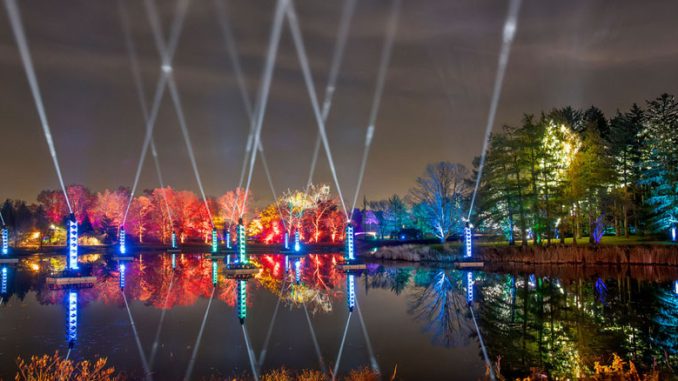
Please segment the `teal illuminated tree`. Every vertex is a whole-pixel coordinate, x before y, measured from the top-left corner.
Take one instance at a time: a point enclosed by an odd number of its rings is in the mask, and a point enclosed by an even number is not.
[[[678,106],[673,95],[663,94],[658,98],[648,103],[641,135],[644,140],[643,153],[643,171],[641,183],[649,189],[649,194],[646,200],[647,205],[651,208],[650,224],[657,231],[664,231],[678,225]]]

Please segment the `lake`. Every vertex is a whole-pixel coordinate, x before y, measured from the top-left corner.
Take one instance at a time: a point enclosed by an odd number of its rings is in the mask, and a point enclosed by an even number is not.
[[[474,319],[483,338],[489,359],[499,360],[504,376],[526,375],[534,367],[554,375],[577,375],[591,368],[597,359],[609,362],[612,352],[633,360],[641,370],[653,363],[678,366],[678,296],[673,288],[678,269],[646,270],[597,269],[529,272],[519,268],[469,272],[445,267],[388,262],[369,263],[366,272],[348,275],[336,268],[340,255],[311,255],[295,259],[281,255],[258,255],[251,258],[263,270],[258,277],[243,282],[224,277],[224,259],[212,260],[206,255],[175,255],[146,253],[124,263],[123,281],[118,261],[96,254],[81,257],[82,266],[98,278],[93,287],[75,290],[52,290],[44,282],[48,274],[64,267],[63,258],[39,256],[23,258],[17,266],[5,266],[2,271],[2,305],[0,309],[0,378],[12,379],[16,371],[15,358],[57,351],[76,359],[106,356],[110,364],[133,379],[140,379],[148,368],[156,380],[180,380],[189,372],[192,379],[249,374],[279,368],[336,370],[340,378],[352,369],[367,367],[378,368],[387,380],[395,371],[400,380],[478,380],[485,374],[485,362]]]

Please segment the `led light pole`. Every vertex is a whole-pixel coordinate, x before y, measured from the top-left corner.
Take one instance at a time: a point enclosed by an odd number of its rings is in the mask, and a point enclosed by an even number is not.
[[[352,313],[355,306],[356,297],[355,292],[355,282],[354,275],[350,274],[348,275],[347,276],[347,302],[350,313],[351,311]]]
[[[289,250],[289,233],[286,231],[285,230],[284,237],[284,248],[285,250]]]
[[[77,338],[77,331],[78,313],[77,308],[78,296],[75,291],[70,291],[68,295],[68,302],[67,331],[67,335],[69,348],[73,347]]]
[[[247,284],[246,280],[238,280],[237,289],[237,296],[236,300],[237,304],[237,314],[241,324],[244,324],[245,320],[247,316]]]
[[[464,229],[465,249],[465,253],[463,257],[468,258],[472,257],[472,230],[471,230],[473,226],[468,222],[467,222]]]
[[[73,213],[68,217],[67,226],[67,235],[68,233],[67,242],[68,251],[67,254],[67,268],[70,270],[78,270],[78,230],[77,221]]]
[[[218,282],[218,264],[216,260],[212,260],[212,282],[214,287],[216,287]]]
[[[295,278],[296,284],[300,284],[301,282],[301,262],[300,260],[296,260],[294,264],[295,272]]]
[[[3,266],[1,271],[0,290],[0,294],[4,295],[7,294],[8,284],[8,268],[5,266]]]
[[[467,303],[469,304],[473,303],[474,299],[474,294],[473,287],[474,283],[473,276],[473,272],[468,271],[466,275],[466,284],[467,288],[466,297]]]
[[[7,255],[9,251],[9,236],[8,229],[4,224],[2,227],[1,233],[2,247],[1,251],[2,255]]]
[[[212,240],[211,245],[212,253],[216,253],[218,249],[218,237],[216,228],[213,228],[212,233]]]
[[[354,232],[354,226],[349,222],[346,227],[345,234],[345,258],[348,260],[354,260],[355,258]]]
[[[120,263],[119,268],[119,285],[121,290],[124,290],[126,283],[126,267],[125,263]]]
[[[228,230],[225,234],[226,247],[227,249],[231,249],[232,247],[231,240],[231,236],[230,229],[229,227],[229,232]]]
[[[239,263],[243,264],[247,264],[248,262],[246,246],[246,237],[245,228],[241,217],[239,221],[237,228],[237,235],[236,237],[238,244]]]
[[[295,252],[299,252],[301,248],[300,245],[300,234],[298,230],[295,231],[294,242],[294,250]]]
[[[176,249],[177,247],[177,239],[176,234],[173,230],[171,234],[171,247],[172,249]]]
[[[119,232],[119,250],[120,254],[126,254],[126,233],[124,227],[120,227]]]

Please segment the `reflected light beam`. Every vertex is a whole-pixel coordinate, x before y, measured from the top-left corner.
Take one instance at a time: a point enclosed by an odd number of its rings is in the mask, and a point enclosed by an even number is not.
[[[332,376],[332,381],[336,380],[337,376],[337,374],[340,364],[341,359],[348,330],[350,321],[353,312],[349,312],[348,316],[344,330],[338,354]]]
[[[215,292],[216,288],[212,288],[212,292],[204,315],[198,335],[195,342],[189,363],[184,377],[184,381],[190,380],[197,356],[197,353],[199,349],[204,331],[208,315]]]
[[[252,348],[248,332],[244,323],[241,326],[248,356],[253,376],[255,381],[259,381],[259,375],[256,368],[254,352]]]
[[[174,275],[172,272],[165,301],[162,307],[162,311],[152,346],[151,352],[149,358],[149,371],[153,369],[155,359],[159,345],[159,340],[165,317],[167,310],[168,302],[171,291],[173,286]]]
[[[381,374],[380,368],[375,355],[373,349],[370,337],[367,330],[361,311],[361,310],[356,297],[356,309],[358,314],[359,320],[362,330],[370,359],[372,370],[378,374]]]
[[[45,137],[58,179],[68,207],[69,213],[73,213],[73,211],[64,182],[50,128],[47,118],[42,97],[33,65],[32,60],[19,9],[15,0],[4,0],[5,5],[13,32],[34,100]]]
[[[323,357],[321,352],[315,331],[313,327],[307,307],[304,301],[303,306],[305,314],[309,328],[315,351],[318,358],[319,365],[323,374],[327,374],[327,368]]]
[[[478,190],[482,176],[488,143],[493,127],[497,109],[500,98],[503,85],[504,76],[510,55],[511,46],[514,39],[517,27],[519,13],[522,0],[511,0],[503,31],[503,39],[497,69],[491,102],[486,126],[481,154],[476,181],[469,209],[468,218],[470,220],[474,206]]]
[[[135,340],[144,371],[145,379],[152,380],[152,376],[144,353],[141,344],[140,340],[135,323],[132,316],[130,308],[127,301],[125,293],[121,291],[123,298],[128,314],[131,326]]]

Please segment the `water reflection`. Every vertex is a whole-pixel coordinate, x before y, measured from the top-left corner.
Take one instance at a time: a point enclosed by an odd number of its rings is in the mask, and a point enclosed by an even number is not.
[[[538,273],[489,273],[417,266],[370,264],[364,273],[344,273],[335,266],[341,259],[341,255],[310,255],[304,256],[260,255],[249,258],[261,271],[254,279],[229,279],[225,274],[226,260],[201,255],[174,254],[137,256],[134,260],[119,262],[95,255],[88,258],[96,283],[91,289],[69,290],[49,290],[44,281],[45,275],[66,265],[63,258],[33,257],[22,260],[17,267],[2,266],[2,312],[13,323],[0,328],[0,337],[18,343],[8,347],[9,361],[0,357],[0,368],[10,369],[16,355],[49,351],[49,347],[28,344],[15,330],[27,321],[14,301],[24,301],[37,325],[48,321],[40,315],[50,306],[61,306],[58,333],[51,333],[64,345],[75,347],[79,356],[91,352],[110,356],[118,369],[138,369],[172,378],[185,374],[200,378],[212,367],[260,373],[283,364],[298,369],[312,367],[337,374],[362,365],[390,372],[398,363],[398,374],[404,378],[440,378],[458,373],[460,378],[479,379],[485,370],[469,307],[475,308],[475,317],[491,360],[501,359],[502,374],[512,378],[530,373],[530,368],[538,368],[551,375],[580,376],[598,360],[606,360],[613,351],[645,368],[654,364],[676,366],[678,359],[678,295],[675,291],[675,274],[668,274],[669,282],[659,283],[620,274],[613,278],[603,271],[591,277],[556,277]],[[108,326],[91,319],[122,310],[124,319]],[[444,362],[452,353],[470,364],[463,375],[453,362]],[[118,346],[109,344],[128,334],[130,340]],[[32,334],[42,345],[49,333]],[[428,368],[421,356],[442,365]],[[132,356],[127,362],[114,360]],[[62,340],[65,322],[66,342]]]

